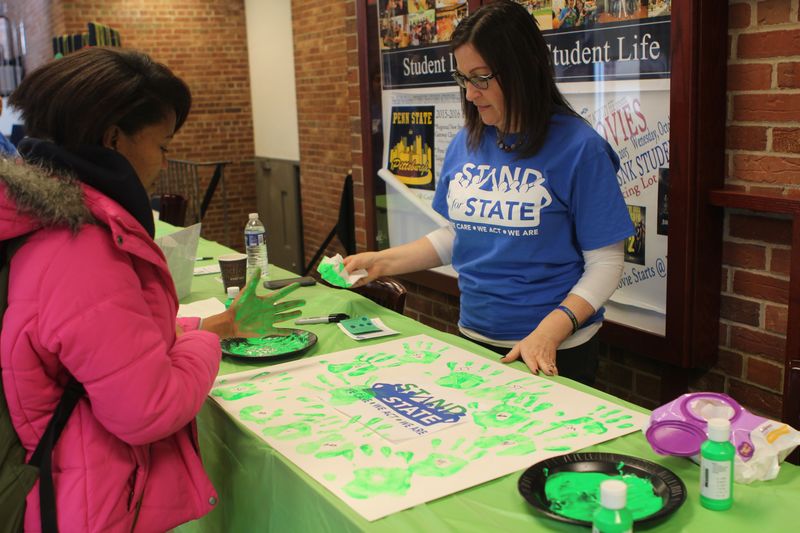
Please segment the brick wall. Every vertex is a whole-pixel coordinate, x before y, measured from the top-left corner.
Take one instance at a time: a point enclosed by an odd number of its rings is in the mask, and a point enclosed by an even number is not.
[[[292,0],[292,20],[295,55],[302,203],[306,262],[310,259],[336,222],[344,177],[351,168],[354,174],[354,196],[358,199],[356,227],[364,228],[363,181],[361,170],[361,149],[355,11],[355,0],[328,0],[324,2],[309,0]],[[334,239],[326,254],[343,253],[338,239]]]
[[[125,46],[141,50],[167,65],[188,83],[193,93],[193,108],[188,120],[171,145],[170,158],[197,161],[231,161],[225,176],[229,202],[229,228],[227,241],[223,225],[222,195],[219,188],[204,220],[204,236],[239,249],[243,248],[241,232],[249,212],[255,210],[254,168],[252,162],[254,151],[244,6],[243,0],[183,0],[179,2],[165,2],[158,0],[122,0],[111,2],[92,0],[51,1],[45,0],[25,0],[11,3],[28,12],[25,19],[26,27],[38,28],[28,34],[30,69],[48,60],[52,57],[49,39],[52,35],[85,31],[87,22],[92,21],[109,25],[120,31]],[[201,195],[211,175],[210,169],[202,172]],[[37,26],[49,17],[49,27],[45,32]],[[46,38],[47,53],[42,53],[43,46],[41,40]]]
[[[731,0],[729,4],[728,123],[726,186],[749,191],[767,191],[800,198],[800,22],[798,18],[798,0]],[[730,210],[726,212],[724,234],[721,320],[720,325],[720,363],[712,372],[718,385],[749,407],[776,417],[780,414],[787,313],[789,260],[792,224],[786,218],[757,215],[746,211]]]

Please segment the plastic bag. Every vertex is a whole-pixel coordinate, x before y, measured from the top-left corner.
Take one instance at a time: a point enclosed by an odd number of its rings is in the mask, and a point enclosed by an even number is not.
[[[739,405],[733,398],[721,393],[702,392],[685,394],[653,411],[648,425],[644,430],[646,438],[656,452],[665,455],[686,456],[699,463],[700,445],[707,439],[707,420],[718,417],[729,419],[731,424],[731,440],[736,450],[734,469],[734,480],[738,483],[748,484],[753,481],[774,479],[778,474],[780,464],[800,443],[800,432],[786,424],[752,414]]]

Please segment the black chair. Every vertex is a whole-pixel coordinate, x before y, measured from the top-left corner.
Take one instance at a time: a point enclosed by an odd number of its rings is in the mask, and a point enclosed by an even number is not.
[[[381,277],[370,282],[365,285],[352,290],[382,306],[403,315],[407,292],[406,288],[399,282],[393,278],[389,277]]]
[[[787,365],[786,371],[788,375],[784,392],[784,417],[782,421],[795,428],[800,427],[800,360],[796,359],[791,359]],[[800,449],[796,449],[785,459],[791,463],[800,465]]]
[[[155,195],[151,197],[151,207],[159,212],[159,219],[172,225],[181,227],[185,225],[187,207],[188,203],[184,196],[176,194],[163,194],[161,195]]]
[[[160,196],[171,195],[181,195],[185,200],[184,214],[176,225],[184,226],[197,223],[202,221],[218,186],[221,188],[222,198],[223,222],[226,243],[228,228],[228,206],[224,175],[224,170],[229,161],[198,162],[169,159],[167,167],[161,172],[156,184],[156,195]],[[212,172],[205,190],[201,193],[201,174],[207,175]]]
[[[352,174],[348,173],[345,178],[340,203],[337,223],[333,227],[324,241],[314,255],[309,264],[305,267],[303,275],[307,276],[317,262],[321,257],[335,236],[337,236],[342,244],[347,255],[354,254],[356,249],[353,192],[353,185]]]

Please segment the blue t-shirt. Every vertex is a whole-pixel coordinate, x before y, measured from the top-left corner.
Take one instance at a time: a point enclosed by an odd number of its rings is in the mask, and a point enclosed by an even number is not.
[[[463,129],[456,135],[447,150],[433,202],[433,208],[453,223],[455,231],[452,265],[458,273],[461,296],[460,325],[497,340],[523,339],[564,299],[583,273],[583,250],[594,250],[620,241],[633,234],[633,226],[616,178],[620,160],[608,143],[579,117],[557,113],[551,119],[545,144],[535,156],[521,159],[496,147],[496,128],[485,127],[480,146],[475,152],[466,148],[467,132]],[[602,320],[602,307],[584,326]]]

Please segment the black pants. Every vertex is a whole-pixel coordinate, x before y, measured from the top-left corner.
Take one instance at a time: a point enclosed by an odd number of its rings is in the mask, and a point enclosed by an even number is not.
[[[599,347],[599,340],[597,334],[587,342],[572,348],[557,350],[557,357],[556,362],[559,375],[566,377],[590,386],[594,385],[596,375],[598,367]],[[500,347],[477,341],[461,334],[460,335],[477,344],[504,356],[509,352],[512,348]]]

